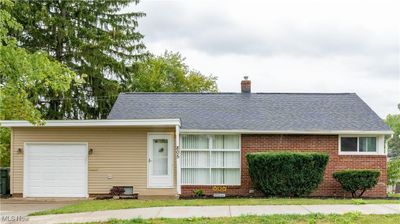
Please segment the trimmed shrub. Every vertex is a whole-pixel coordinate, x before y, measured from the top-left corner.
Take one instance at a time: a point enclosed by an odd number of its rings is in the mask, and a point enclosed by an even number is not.
[[[378,183],[378,179],[380,175],[380,171],[376,170],[345,170],[341,171],[338,171],[334,173],[333,172],[333,177],[339,182],[344,190],[348,192],[351,192],[353,198],[354,197],[361,197],[364,193],[365,191],[374,187]]]
[[[393,159],[388,162],[387,174],[388,176],[388,184],[391,185],[396,185],[399,181],[400,183],[400,157],[398,158]]]
[[[246,155],[247,160],[249,167],[249,173],[254,186],[268,196],[302,196],[307,195],[316,189],[323,179],[324,172],[329,159],[329,155],[322,153],[311,153],[289,152],[265,152],[261,153],[251,153]]]

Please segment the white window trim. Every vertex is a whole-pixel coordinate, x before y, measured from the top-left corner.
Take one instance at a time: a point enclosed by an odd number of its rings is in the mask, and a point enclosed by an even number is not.
[[[370,135],[339,135],[338,138],[338,154],[341,155],[386,155],[386,152],[384,148],[384,136]],[[375,137],[376,139],[376,152],[360,152],[359,149],[359,138],[362,137]],[[357,151],[355,152],[345,152],[341,151],[341,138],[343,137],[350,137],[357,138]]]
[[[182,186],[190,186],[194,185],[199,186],[241,186],[241,180],[242,182],[241,176],[242,166],[241,162],[242,158],[241,151],[241,134],[225,133],[185,133],[180,135],[180,141],[181,151],[193,151],[195,152],[206,151],[210,153],[210,161],[211,159],[211,153],[214,152],[239,152],[239,167],[237,168],[220,168],[223,169],[239,169],[239,184],[210,184],[212,183],[206,184],[185,183],[181,183]],[[182,135],[205,135],[209,136],[216,135],[230,135],[239,136],[239,149],[210,149],[212,145],[212,138],[209,138],[209,149],[183,149],[182,146]],[[195,167],[191,168],[185,167],[181,167],[181,169],[209,169],[209,177],[211,181],[211,170],[214,169],[219,169],[219,167],[211,167],[211,165],[208,167]]]
[[[180,126],[178,125],[176,125],[175,132],[175,148],[174,153],[176,160],[176,182],[177,194],[180,195],[181,193],[181,163],[180,159],[181,155],[180,146]]]

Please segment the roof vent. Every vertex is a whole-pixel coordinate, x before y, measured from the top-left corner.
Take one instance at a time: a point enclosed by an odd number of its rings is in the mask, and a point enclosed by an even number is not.
[[[244,93],[250,93],[251,91],[251,81],[247,79],[249,78],[248,76],[244,76],[244,80],[241,81],[241,92]]]

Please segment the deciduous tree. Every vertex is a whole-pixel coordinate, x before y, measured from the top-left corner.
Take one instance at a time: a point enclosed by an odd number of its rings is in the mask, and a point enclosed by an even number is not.
[[[162,55],[158,56],[150,54],[146,59],[138,63],[136,73],[130,81],[128,88],[131,91],[154,92],[216,92],[217,90],[216,77],[212,75],[205,76],[198,71],[190,69],[185,62],[185,59],[178,53],[166,52]]]
[[[387,138],[387,144],[390,156],[399,157],[400,155],[400,114],[390,114],[386,117],[385,121],[388,126],[393,130],[394,134],[389,138]],[[400,103],[399,105],[399,111],[400,109]]]

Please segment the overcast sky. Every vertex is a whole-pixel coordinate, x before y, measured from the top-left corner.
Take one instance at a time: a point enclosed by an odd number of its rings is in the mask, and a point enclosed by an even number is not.
[[[383,118],[389,113],[398,113],[397,105],[400,101],[400,1],[377,0],[373,1],[355,1],[345,0],[323,1],[319,0],[311,1],[288,1],[284,0],[274,1],[167,1],[144,0],[136,6],[132,6],[129,10],[144,11],[148,16],[139,20],[139,31],[145,35],[144,41],[149,51],[160,54],[167,50],[181,52],[186,58],[187,64],[192,68],[200,71],[204,74],[212,74],[218,77],[218,89],[223,92],[239,92],[241,78],[247,74],[252,81],[252,92],[355,92],[373,108]]]

